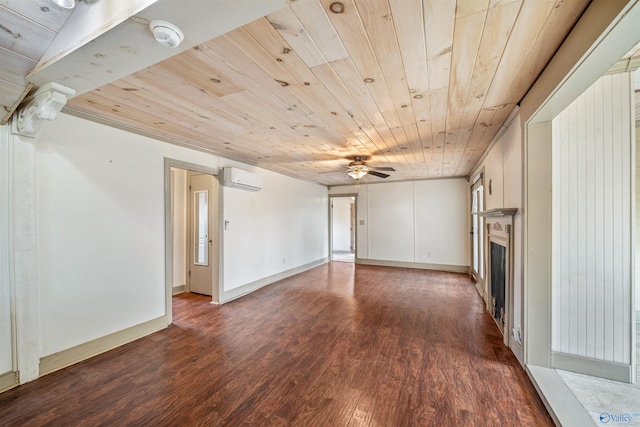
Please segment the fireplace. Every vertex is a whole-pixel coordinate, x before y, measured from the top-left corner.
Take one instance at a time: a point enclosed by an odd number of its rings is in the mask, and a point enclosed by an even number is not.
[[[487,272],[484,287],[483,297],[485,301],[487,310],[491,315],[503,335],[505,345],[509,346],[510,336],[509,332],[512,328],[513,320],[513,283],[512,238],[513,217],[517,209],[495,209],[478,213],[485,218],[487,230],[485,245],[485,260],[487,267]]]
[[[490,312],[500,329],[504,332],[505,324],[505,310],[506,262],[506,247],[499,243],[490,241],[490,256],[489,254],[491,276],[490,279],[490,293],[491,297],[490,306]]]

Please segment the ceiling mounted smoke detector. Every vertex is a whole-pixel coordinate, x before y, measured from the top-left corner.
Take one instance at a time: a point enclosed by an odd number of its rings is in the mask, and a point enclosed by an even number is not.
[[[149,26],[156,40],[163,45],[172,48],[176,48],[184,40],[184,35],[180,29],[174,25],[165,21],[159,20],[155,20],[150,22]]]

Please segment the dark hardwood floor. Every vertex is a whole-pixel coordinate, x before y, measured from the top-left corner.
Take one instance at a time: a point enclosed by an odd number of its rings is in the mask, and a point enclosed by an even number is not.
[[[174,325],[162,331],[14,389],[0,395],[0,425],[24,426],[194,426],[205,425],[388,426],[432,425],[445,426],[541,426],[553,424],[527,376],[501,338],[467,275],[405,269],[363,266],[338,262],[330,263],[272,285],[223,306],[210,305],[207,298],[187,293],[174,298]]]

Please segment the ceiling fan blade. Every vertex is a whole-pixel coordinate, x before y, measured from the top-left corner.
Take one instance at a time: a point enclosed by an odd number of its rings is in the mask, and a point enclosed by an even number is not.
[[[386,178],[390,176],[390,175],[375,171],[371,170],[369,170],[368,173],[369,175],[373,175],[382,178]]]
[[[375,168],[371,168],[371,170],[378,171],[389,171],[393,172],[396,170],[392,167],[373,167]]]

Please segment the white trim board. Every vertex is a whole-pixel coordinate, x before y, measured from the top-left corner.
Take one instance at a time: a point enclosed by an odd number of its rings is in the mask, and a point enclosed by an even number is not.
[[[570,427],[574,426],[579,427],[594,425],[593,421],[586,410],[559,375],[556,370],[532,365],[527,365],[525,369],[555,424],[561,426]]]
[[[269,276],[241,286],[232,290],[221,292],[220,299],[220,305],[239,298],[255,291],[261,288],[279,281],[288,278],[326,263],[330,260],[326,257],[270,276]]]
[[[0,392],[2,392],[19,385],[17,372],[11,371],[4,374],[0,375]]]
[[[39,372],[40,377],[53,372],[98,355],[163,329],[169,325],[167,316],[162,316],[151,320],[108,335],[53,354],[40,359]]]
[[[356,264],[377,266],[408,268],[431,270],[449,272],[470,274],[470,267],[461,265],[432,264],[426,263],[407,262],[382,260],[369,259],[357,258],[355,261]]]
[[[552,364],[553,368],[608,379],[628,383],[632,383],[632,370],[630,365],[627,365],[591,359],[578,356],[565,354],[557,352],[552,352]]]

